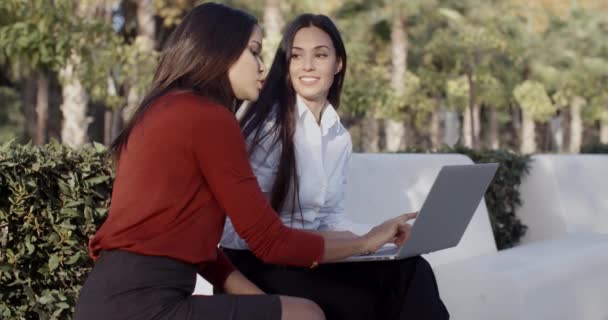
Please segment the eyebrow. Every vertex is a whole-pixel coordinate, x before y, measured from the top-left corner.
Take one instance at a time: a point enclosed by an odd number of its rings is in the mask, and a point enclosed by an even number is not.
[[[329,46],[323,45],[319,45],[321,46],[317,46],[312,49],[317,49],[324,48],[329,50],[330,49]],[[292,46],[292,49],[301,50],[305,50],[302,48],[298,47],[294,46],[293,48]]]

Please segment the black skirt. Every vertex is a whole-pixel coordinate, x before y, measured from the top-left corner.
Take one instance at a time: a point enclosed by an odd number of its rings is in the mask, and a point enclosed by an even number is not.
[[[102,252],[81,291],[77,303],[73,320],[118,320],[127,319],[144,320],[153,319],[158,320],[239,319],[281,319],[281,304],[277,295],[250,295],[244,296],[232,295],[192,296],[196,279],[196,266],[170,258],[146,256],[118,250]]]
[[[307,298],[317,303],[323,310],[328,320],[382,319],[387,320],[413,319],[440,320],[449,319],[449,314],[440,297],[433,270],[426,260],[419,256],[401,260],[348,263],[324,264],[314,269],[282,266],[267,264],[259,260],[249,250],[233,250],[223,248],[224,252],[241,272],[265,292],[270,293]]]

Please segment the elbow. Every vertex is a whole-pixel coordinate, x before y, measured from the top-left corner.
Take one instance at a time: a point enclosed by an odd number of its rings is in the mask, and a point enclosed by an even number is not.
[[[263,262],[267,264],[286,264],[288,260],[289,253],[284,249],[285,242],[278,238],[274,238],[276,239],[263,242],[253,246],[250,245],[250,248],[254,255]]]

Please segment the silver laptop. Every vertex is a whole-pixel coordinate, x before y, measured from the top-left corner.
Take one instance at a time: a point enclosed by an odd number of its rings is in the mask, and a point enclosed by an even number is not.
[[[442,167],[412,227],[410,237],[402,247],[395,246],[385,247],[371,254],[353,256],[337,262],[351,262],[401,259],[432,252],[456,246],[460,241],[475,212],[484,196],[485,192],[494,176],[498,166],[498,163],[458,165],[450,165]]]

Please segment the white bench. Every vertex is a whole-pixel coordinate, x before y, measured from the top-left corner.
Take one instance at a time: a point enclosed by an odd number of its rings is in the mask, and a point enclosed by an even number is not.
[[[430,254],[425,256],[432,264],[436,273],[441,295],[453,319],[599,319],[608,319],[608,253],[608,234],[573,235],[570,239],[546,241],[497,252],[485,205],[482,201],[462,240],[457,247]],[[348,190],[346,196],[346,208],[351,218],[357,222],[377,223],[398,213],[419,210],[439,170],[443,165],[473,163],[463,155],[437,154],[355,154],[353,158]],[[596,190],[596,196],[603,194],[600,190]]]
[[[608,233],[608,155],[533,155],[530,173],[524,178],[520,189],[522,196],[522,206],[517,212],[523,223],[530,228],[522,240],[523,244],[540,240],[555,238],[568,234],[584,232],[593,232]]]

